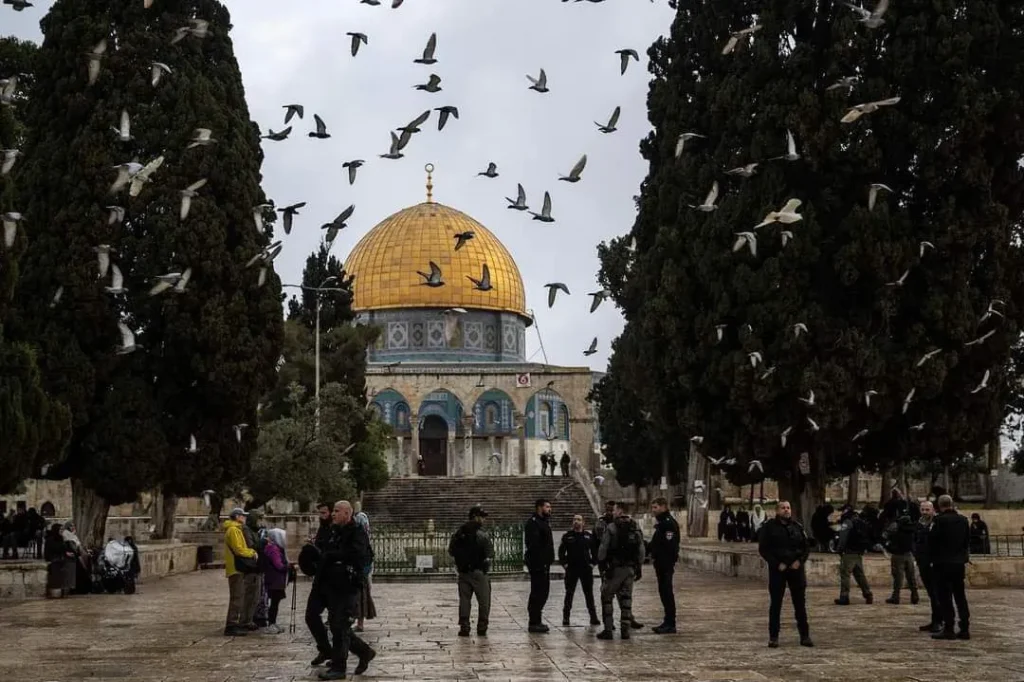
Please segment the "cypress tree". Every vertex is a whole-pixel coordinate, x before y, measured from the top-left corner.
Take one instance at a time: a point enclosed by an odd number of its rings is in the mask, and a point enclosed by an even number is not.
[[[301,284],[304,288],[298,296],[293,296],[288,302],[288,319],[299,321],[311,331],[315,329],[317,298],[319,294],[321,304],[320,323],[321,332],[328,332],[355,319],[351,308],[352,298],[351,288],[355,277],[346,275],[342,262],[336,257],[329,254],[329,246],[325,243],[321,243],[317,250],[309,255],[303,273]],[[312,287],[322,287],[338,290],[340,291],[324,291],[318,294]]]
[[[25,333],[38,344],[45,385],[72,407],[74,428],[67,459],[54,475],[73,479],[75,519],[89,541],[101,540],[107,505],[133,500],[141,490],[158,487],[167,495],[192,494],[220,485],[243,471],[256,439],[256,405],[274,382],[274,365],[283,342],[280,282],[270,269],[259,287],[257,269],[245,265],[271,241],[271,226],[254,227],[253,208],[267,202],[261,189],[259,131],[250,120],[229,33],[229,11],[217,0],[164,0],[148,11],[141,3],[83,0],[58,0],[42,22],[44,37],[26,119],[30,129],[19,197],[30,228],[19,307]],[[145,164],[164,159],[134,197],[126,189],[111,193],[118,165],[134,161]],[[110,295],[97,275],[96,248],[107,244],[124,278],[125,294]],[[158,275],[190,273],[185,290],[149,295]],[[127,355],[116,355],[119,320],[133,330],[142,349]],[[203,179],[186,218],[181,218],[182,191]],[[122,141],[110,128],[119,126],[122,110],[131,118],[131,139]],[[199,19],[210,23],[205,39],[193,32],[172,43],[180,28],[196,27]],[[190,147],[197,128],[210,129],[215,143]],[[27,313],[44,309],[60,286],[64,295],[47,316]],[[106,50],[94,61],[84,56],[105,40]],[[123,220],[109,220],[112,204],[124,208]],[[98,77],[89,85],[89,61],[99,63]],[[239,443],[233,426],[248,423]],[[194,435],[198,451],[186,452]],[[153,86],[154,67],[162,76]]]
[[[30,346],[5,336],[5,322],[11,313],[10,306],[18,280],[18,259],[25,246],[16,242],[13,248],[0,247],[0,492],[7,492],[13,489],[24,479],[36,474],[45,465],[59,458],[70,431],[69,414],[63,405],[50,399],[43,390],[34,352]],[[19,150],[24,137],[24,130],[15,113],[25,104],[24,94],[32,82],[32,60],[35,55],[35,44],[10,38],[0,39],[0,78],[18,77],[13,104],[0,107],[0,150]],[[0,177],[0,214],[17,211],[13,185],[20,172],[19,157],[14,158],[15,165]],[[7,156],[0,151],[0,165]]]
[[[678,0],[671,35],[652,45],[649,116],[655,130],[640,145],[651,167],[641,193],[632,254],[625,238],[606,246],[602,275],[624,309],[629,331],[639,340],[625,376],[681,439],[701,435],[704,454],[738,458],[729,472],[736,478],[756,459],[807,516],[821,498],[827,477],[922,457],[953,459],[988,442],[1004,416],[1010,349],[1019,334],[1021,281],[1019,229],[1024,198],[1018,161],[1024,154],[1021,95],[1024,18],[1016,7],[993,0],[905,0],[891,5],[880,28],[869,28],[843,3],[755,2],[712,3]],[[791,199],[800,199],[800,222],[753,227]],[[839,121],[854,105],[897,97],[901,100],[849,123]],[[755,24],[760,27],[723,55],[729,35]],[[715,211],[695,211],[716,181],[719,188]],[[799,160],[771,159],[787,154],[787,131],[792,133]],[[756,233],[756,254],[736,238],[739,231]],[[872,210],[868,205],[869,188],[878,182],[892,190],[880,189]],[[725,171],[758,162],[751,177]],[[992,300],[1006,301],[997,314],[982,318]],[[677,157],[677,142],[684,132],[705,136],[687,139]],[[971,393],[989,371],[988,388]],[[919,365],[920,357],[937,348],[940,352]]]

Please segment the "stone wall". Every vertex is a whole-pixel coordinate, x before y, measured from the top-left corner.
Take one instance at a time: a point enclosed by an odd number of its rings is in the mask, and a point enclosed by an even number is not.
[[[680,556],[682,567],[734,577],[767,581],[767,566],[752,546],[741,546],[734,548],[715,543],[688,542],[681,547]],[[1003,587],[1024,588],[1024,557],[975,557],[967,568],[967,585],[972,588]],[[838,592],[839,576],[839,556],[830,554],[812,554],[807,561],[806,570],[808,585],[819,587],[835,587]],[[891,592],[892,581],[889,560],[879,555],[868,555],[864,560],[865,574],[877,600],[881,600]],[[856,600],[857,595],[855,585],[853,591]]]
[[[197,545],[188,543],[173,542],[159,544],[139,545],[141,574],[140,584],[146,580],[194,571],[197,567],[196,558]],[[0,601],[46,597],[47,564],[42,561],[0,562]]]

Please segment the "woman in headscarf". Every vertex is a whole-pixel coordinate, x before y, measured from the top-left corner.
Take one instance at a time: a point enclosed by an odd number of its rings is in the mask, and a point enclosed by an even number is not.
[[[753,508],[751,516],[752,539],[757,542],[759,529],[767,519],[767,517],[763,509],[760,504],[756,504]]]
[[[371,592],[371,577],[373,565],[372,560],[364,568],[364,578],[358,595],[358,616],[355,631],[362,632],[364,627],[364,620],[369,619],[374,619],[377,615]],[[354,517],[355,522],[363,528],[367,534],[368,539],[372,539],[368,515],[362,510],[360,501],[355,503],[356,513]]]
[[[67,593],[86,594],[91,593],[91,577],[88,566],[88,559],[81,542],[77,535],[75,526],[73,522],[69,521],[64,524],[61,534],[67,550],[73,554],[73,559],[68,561],[65,565],[65,589]]]
[[[986,522],[981,519],[980,514],[976,513],[972,513],[970,527],[970,553],[980,555],[991,553],[991,549],[988,526]]]
[[[288,581],[289,566],[286,550],[286,534],[284,530],[279,528],[272,528],[267,533],[268,541],[264,550],[263,583],[269,598],[269,605],[267,611],[267,624],[263,631],[269,634],[281,634],[285,630],[276,624],[280,602],[285,598]]]

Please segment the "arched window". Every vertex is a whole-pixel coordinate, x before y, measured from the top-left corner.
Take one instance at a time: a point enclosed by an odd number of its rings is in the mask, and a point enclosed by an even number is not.
[[[538,429],[543,436],[548,436],[552,435],[552,413],[550,403],[545,401],[540,404],[538,415]]]
[[[48,501],[42,504],[40,513],[43,517],[48,518],[52,518],[56,516],[56,513],[54,505]]]
[[[561,439],[569,439],[569,413],[567,408],[564,404],[559,407],[558,414],[558,434]]]
[[[395,416],[397,429],[410,429],[409,416],[410,413],[408,405],[404,403],[398,403],[395,408]]]
[[[498,430],[499,424],[499,414],[497,405],[490,403],[485,406],[484,419],[485,430],[490,431]]]

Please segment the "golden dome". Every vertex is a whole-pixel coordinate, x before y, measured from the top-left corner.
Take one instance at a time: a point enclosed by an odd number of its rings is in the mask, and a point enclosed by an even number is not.
[[[403,308],[448,308],[455,307],[504,311],[526,316],[524,285],[518,267],[507,250],[494,234],[471,217],[453,208],[431,201],[428,183],[428,201],[399,211],[376,225],[354,247],[345,264],[346,273],[355,277],[353,310],[358,311]],[[431,260],[440,267],[445,286],[428,288],[417,271],[429,273]],[[489,267],[493,289],[486,292],[476,290],[468,277],[480,279],[484,263]],[[455,234],[472,231],[475,235],[455,252]]]

